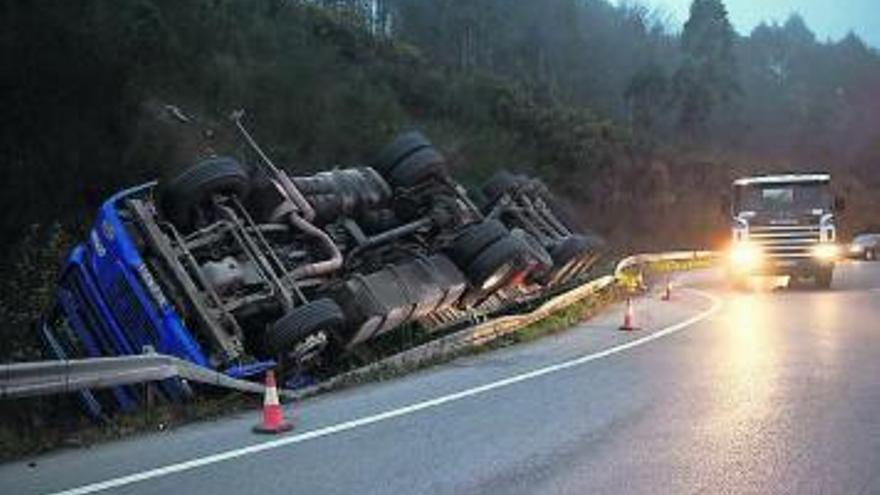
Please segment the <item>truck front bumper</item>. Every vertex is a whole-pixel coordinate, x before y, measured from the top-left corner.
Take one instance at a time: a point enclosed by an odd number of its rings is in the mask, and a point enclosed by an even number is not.
[[[741,275],[750,276],[810,276],[820,271],[834,268],[835,260],[821,260],[814,258],[764,258],[761,263],[751,267],[745,268],[734,268],[734,272]]]

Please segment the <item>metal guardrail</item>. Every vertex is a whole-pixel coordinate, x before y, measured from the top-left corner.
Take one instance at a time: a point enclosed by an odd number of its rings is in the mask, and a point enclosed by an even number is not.
[[[619,278],[626,270],[634,266],[660,262],[675,261],[681,262],[711,260],[718,256],[716,251],[672,251],[670,252],[640,254],[627,257],[620,261],[616,266],[614,272],[614,276]]]
[[[156,354],[130,356],[30,362],[0,365],[0,399],[18,398],[60,393],[67,393],[87,389],[96,389],[158,381],[175,378],[252,393],[264,393],[264,385],[234,378],[172,356]],[[292,396],[289,391],[280,391],[281,395]]]
[[[247,392],[264,393],[264,386],[253,382],[237,379],[172,356],[151,353],[146,355],[0,364],[0,399],[27,397],[143,383],[175,378]],[[550,299],[529,313],[499,317],[451,334],[300,391],[279,390],[280,395],[288,398],[307,396],[336,386],[352,378],[355,374],[364,375],[384,368],[417,365],[466,348],[479,346],[523,328],[612,285],[627,269],[649,263],[669,261],[685,261],[710,259],[716,255],[708,251],[679,251],[663,253],[634,255],[618,262],[613,275],[603,276]]]

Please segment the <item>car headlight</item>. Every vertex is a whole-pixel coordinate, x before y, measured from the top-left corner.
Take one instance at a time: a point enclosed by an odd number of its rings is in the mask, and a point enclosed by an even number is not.
[[[849,249],[850,253],[857,254],[861,253],[864,251],[864,247],[860,245],[851,245]]]
[[[730,260],[733,266],[739,268],[750,268],[756,266],[760,263],[762,255],[760,249],[749,243],[737,243],[732,248],[730,252]]]
[[[839,255],[839,248],[836,244],[832,244],[819,244],[813,248],[813,256],[818,259],[824,261],[830,261],[836,259]]]

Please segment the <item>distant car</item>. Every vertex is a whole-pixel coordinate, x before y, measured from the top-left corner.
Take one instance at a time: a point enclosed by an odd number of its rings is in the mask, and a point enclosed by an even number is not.
[[[880,250],[880,233],[863,233],[854,237],[849,246],[847,255],[851,258],[868,260],[872,261],[877,259],[877,255]]]

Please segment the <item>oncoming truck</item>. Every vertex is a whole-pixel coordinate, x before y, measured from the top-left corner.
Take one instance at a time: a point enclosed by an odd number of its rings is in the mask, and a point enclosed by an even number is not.
[[[729,274],[735,285],[742,286],[752,275],[786,275],[794,279],[811,278],[819,288],[829,288],[832,282],[834,266],[840,255],[837,239],[835,214],[843,210],[843,201],[834,197],[831,190],[831,177],[827,173],[754,176],[734,180],[731,209],[732,221],[732,240],[729,255]]]

